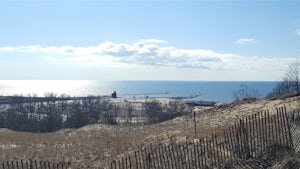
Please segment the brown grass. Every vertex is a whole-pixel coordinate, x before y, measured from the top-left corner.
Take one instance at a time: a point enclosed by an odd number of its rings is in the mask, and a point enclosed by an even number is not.
[[[97,124],[86,126],[79,129],[66,129],[51,133],[38,133],[16,132],[5,129],[0,129],[0,162],[9,160],[26,159],[36,159],[53,162],[65,162],[70,164],[75,168],[89,168],[103,166],[113,159],[150,145],[167,144],[178,144],[194,138],[194,126],[192,114],[157,124],[151,125],[113,126],[109,125]],[[196,118],[197,126],[197,138],[211,137],[212,133],[222,137],[223,135],[223,128],[234,123],[238,119],[259,111],[269,109],[272,111],[276,106],[285,106],[288,111],[299,107],[300,97],[287,98],[279,100],[258,100],[251,103],[238,103],[218,106],[211,108],[199,108],[195,109],[197,114]]]

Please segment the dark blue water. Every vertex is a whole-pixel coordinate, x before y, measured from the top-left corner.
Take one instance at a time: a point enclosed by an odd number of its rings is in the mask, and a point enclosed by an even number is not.
[[[200,100],[204,100],[222,102],[230,102],[234,100],[233,93],[240,89],[241,85],[245,85],[249,88],[254,89],[258,91],[259,98],[265,97],[275,87],[278,82],[197,82],[167,81],[150,81],[152,82],[146,81],[138,81],[136,82],[119,82],[115,84],[115,90],[122,94],[126,97],[130,97],[132,95],[125,95],[128,94],[144,94],[142,93],[149,94],[154,93],[153,95],[147,95],[150,97],[176,97],[180,96],[187,97],[200,93],[201,95],[194,99]],[[168,94],[163,94],[157,95],[156,93],[164,93],[167,91]]]
[[[113,91],[117,92],[118,96],[125,98],[151,97],[188,97],[200,93],[202,94],[198,97],[194,99],[201,100],[221,102],[229,102],[233,101],[233,93],[239,89],[243,85],[247,85],[247,87],[257,90],[260,98],[265,97],[275,87],[278,82],[204,82],[198,81],[194,82],[188,81],[117,81],[113,82],[91,81],[80,81],[76,80],[72,81],[48,80],[18,80],[14,81],[4,80],[0,80],[0,95],[21,95],[36,94],[40,96],[44,95],[44,93],[51,92],[58,94],[67,94],[73,96],[102,95],[110,95]]]

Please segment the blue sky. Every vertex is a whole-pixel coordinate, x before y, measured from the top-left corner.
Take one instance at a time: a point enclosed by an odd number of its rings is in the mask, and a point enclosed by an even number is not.
[[[267,0],[259,1],[254,0],[240,1],[217,0],[211,1],[156,0],[150,1],[127,1],[67,0],[63,1],[53,0],[0,0],[0,79],[82,79],[105,80],[216,80],[225,81],[262,80],[266,81],[280,80],[290,63],[296,62],[300,55],[300,1]]]

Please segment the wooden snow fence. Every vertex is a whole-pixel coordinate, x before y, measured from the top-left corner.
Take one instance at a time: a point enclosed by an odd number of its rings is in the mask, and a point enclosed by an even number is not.
[[[214,135],[210,138],[201,138],[188,141],[183,144],[173,145],[168,145],[150,146],[134,152],[134,153],[112,161],[107,168],[114,169],[187,169],[218,168],[224,168],[226,165],[235,163],[240,160],[246,159],[257,158],[263,153],[270,151],[275,151],[284,148],[291,149],[295,149],[294,144],[296,143],[300,146],[300,124],[298,132],[296,122],[300,123],[300,111],[295,111],[290,115],[288,115],[285,108],[277,108],[275,113],[272,114],[268,111],[259,112],[248,116],[235,122],[235,124],[223,130],[224,132],[223,137],[218,137]]]
[[[17,161],[9,161],[1,163],[1,164],[0,168],[3,169],[67,169],[67,165],[66,165],[63,163],[55,163],[43,161],[33,160],[19,160]]]

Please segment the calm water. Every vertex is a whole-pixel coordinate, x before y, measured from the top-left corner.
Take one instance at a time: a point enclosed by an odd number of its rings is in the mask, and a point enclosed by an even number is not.
[[[116,91],[120,97],[128,98],[149,96],[150,97],[175,97],[182,96],[187,97],[201,92],[201,96],[194,99],[201,100],[205,100],[221,102],[229,102],[233,101],[233,92],[239,89],[242,84],[244,84],[251,88],[256,89],[259,93],[260,97],[264,97],[268,93],[275,87],[278,82],[203,82],[199,81],[195,82],[177,81],[117,81],[113,82],[91,81],[83,81],[73,80],[69,81],[57,80],[0,80],[0,95],[21,95],[36,94],[43,97],[44,93],[51,92],[58,94],[65,94],[73,96],[102,95],[109,95],[114,91]]]

